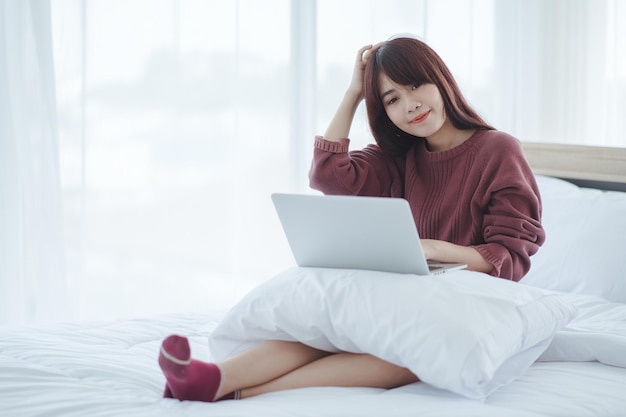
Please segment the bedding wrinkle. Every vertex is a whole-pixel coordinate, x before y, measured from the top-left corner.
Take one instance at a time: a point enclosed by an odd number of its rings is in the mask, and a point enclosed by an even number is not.
[[[127,415],[133,405],[144,411],[150,410],[153,404],[158,374],[154,372],[152,348],[133,353],[123,344],[110,341],[111,332],[101,326],[88,327],[75,325],[67,326],[54,326],[54,331],[22,329],[18,332],[0,333],[0,410],[4,410],[3,415],[20,415],[23,410],[32,410],[33,415],[84,415],[85,410],[90,410],[89,415],[113,415],[118,408],[119,415]],[[152,335],[153,343],[158,343],[160,334]],[[123,325],[117,331],[124,331]],[[65,330],[72,327],[71,333]],[[140,344],[150,343],[146,340]]]
[[[572,415],[590,417],[600,416],[613,417],[620,417],[626,415],[626,401],[623,395],[623,390],[615,387],[625,387],[619,377],[619,368],[604,367],[596,362],[542,362],[534,365],[514,383],[498,391],[487,400],[488,404],[502,405],[517,399],[521,401],[525,399],[528,403],[524,408],[551,416],[568,417]],[[578,381],[574,385],[571,381]],[[547,383],[540,381],[552,381]],[[584,402],[579,400],[585,398]]]

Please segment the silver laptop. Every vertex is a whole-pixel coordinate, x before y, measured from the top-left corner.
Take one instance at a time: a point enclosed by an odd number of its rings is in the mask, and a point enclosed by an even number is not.
[[[467,268],[465,264],[429,263],[425,258],[413,217],[408,202],[399,198],[288,194],[272,194],[272,199],[297,264],[302,267],[315,267],[360,269],[422,275],[440,274],[453,270]]]

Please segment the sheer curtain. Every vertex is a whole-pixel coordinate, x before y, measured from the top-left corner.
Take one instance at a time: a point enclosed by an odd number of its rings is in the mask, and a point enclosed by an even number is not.
[[[512,132],[522,139],[532,141],[626,147],[626,99],[626,32],[622,23],[626,18],[626,2],[619,0],[571,0],[509,0],[495,3],[495,63],[497,92],[485,109],[491,108],[501,128]]]
[[[180,311],[223,309],[259,282],[293,263],[271,203],[270,192],[292,190],[295,177],[306,177],[306,171],[294,173],[290,161],[290,5],[287,0],[210,2],[198,0],[56,0],[53,11],[60,125],[61,171],[65,205],[68,280],[71,284],[73,311],[78,318],[98,318]]]
[[[48,1],[39,0],[2,0],[0,4],[0,323],[28,323],[64,320],[68,318],[62,232],[61,191],[59,179],[58,150],[54,76],[51,44],[50,9]]]
[[[438,52],[451,69],[467,98],[490,124],[525,141],[566,143],[626,147],[626,25],[626,2],[619,0],[428,0],[405,1],[349,0],[344,1],[318,0],[318,77],[320,89],[317,123],[318,131],[322,131],[349,80],[353,53],[362,45],[379,41],[398,33],[412,33],[422,38]],[[371,142],[364,109],[361,108],[352,135],[358,146]]]
[[[71,319],[102,319],[173,312],[222,310],[258,284],[294,263],[270,200],[270,193],[285,191],[307,192],[307,174],[313,134],[323,133],[350,79],[356,49],[402,32],[418,35],[434,47],[450,67],[470,102],[491,124],[526,141],[626,146],[626,59],[625,2],[618,0],[263,0],[56,0],[52,2],[0,0],[1,25],[0,60],[0,210],[0,289],[2,322],[63,319],[65,307]],[[371,142],[364,110],[360,108],[351,135],[355,148]]]

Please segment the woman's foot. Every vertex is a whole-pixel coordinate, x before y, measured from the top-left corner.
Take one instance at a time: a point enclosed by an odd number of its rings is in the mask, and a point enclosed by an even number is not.
[[[218,397],[222,381],[222,374],[220,368],[215,364],[191,359],[191,353],[188,338],[176,335],[171,335],[164,340],[161,347],[158,361],[167,381],[163,396],[167,398],[175,398],[181,400],[187,400],[211,402],[221,399],[235,399],[239,396],[237,391],[222,397]]]

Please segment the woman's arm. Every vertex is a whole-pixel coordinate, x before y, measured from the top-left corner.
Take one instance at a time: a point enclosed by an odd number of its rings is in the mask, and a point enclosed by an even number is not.
[[[313,161],[309,174],[310,186],[326,194],[364,195],[375,196],[403,196],[403,175],[400,171],[404,165],[387,155],[377,145],[368,145],[363,149],[349,152],[349,134],[356,111],[363,98],[365,65],[371,54],[371,50],[377,46],[367,45],[358,50],[351,82],[340,104],[324,135],[315,138]]]
[[[348,138],[351,126],[358,106],[362,99],[360,95],[349,89],[344,95],[343,99],[340,104],[323,137],[326,140],[334,142],[338,142],[344,138]]]
[[[358,106],[363,99],[364,79],[364,72],[366,63],[370,55],[368,52],[375,46],[367,45],[358,50],[351,82],[337,110],[324,135],[324,139],[335,142],[348,137],[353,120]]]
[[[427,259],[442,262],[464,263],[468,265],[467,269],[469,270],[487,273],[491,273],[493,269],[493,265],[486,260],[475,248],[467,246],[461,246],[446,241],[426,239],[422,239],[421,241],[424,252]]]

